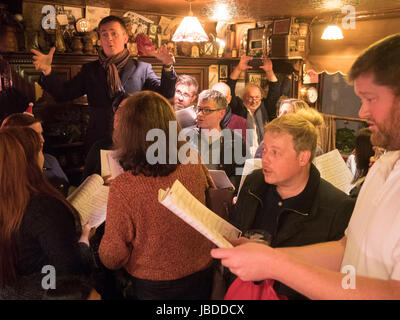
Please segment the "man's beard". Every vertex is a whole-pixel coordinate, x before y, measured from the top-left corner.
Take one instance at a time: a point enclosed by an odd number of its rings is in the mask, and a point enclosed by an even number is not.
[[[378,130],[377,132],[373,132],[371,136],[371,141],[372,145],[382,147],[388,151],[399,150],[400,148],[400,97],[395,98],[391,108],[391,111],[389,116],[384,123],[375,123]]]

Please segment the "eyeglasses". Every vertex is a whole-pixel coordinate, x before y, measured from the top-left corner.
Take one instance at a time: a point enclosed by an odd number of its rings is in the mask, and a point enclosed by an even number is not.
[[[198,113],[202,113],[207,116],[208,115],[215,111],[222,110],[224,110],[224,108],[211,109],[209,108],[201,108],[197,106],[195,106],[194,109],[195,112]]]
[[[184,98],[185,99],[189,99],[193,96],[185,92],[181,92],[180,90],[176,90],[175,93],[175,94],[180,96]]]
[[[254,97],[248,96],[247,99],[249,100],[253,100],[251,101],[257,102],[261,101],[261,97]]]

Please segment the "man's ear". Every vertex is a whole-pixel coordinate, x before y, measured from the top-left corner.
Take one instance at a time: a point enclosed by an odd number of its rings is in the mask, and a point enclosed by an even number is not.
[[[123,35],[124,39],[124,44],[126,45],[128,43],[129,37],[128,33],[126,32],[125,31]]]
[[[196,94],[195,93],[191,99],[191,104],[193,104],[197,99],[198,95]]]
[[[220,112],[220,120],[222,120],[226,113],[226,110],[225,109],[223,110],[218,111]]]
[[[300,166],[304,166],[308,164],[310,162],[311,152],[310,150],[306,150],[304,151],[300,151],[299,155],[298,157]]]

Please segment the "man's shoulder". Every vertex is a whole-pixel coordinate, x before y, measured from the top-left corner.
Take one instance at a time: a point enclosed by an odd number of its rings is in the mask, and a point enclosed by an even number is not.
[[[97,68],[101,67],[100,63],[98,59],[95,60],[90,62],[88,62],[82,65],[82,70],[89,69]]]
[[[353,199],[348,195],[344,192],[337,188],[329,182],[325,180],[322,178],[320,178],[320,182],[318,190],[320,197],[319,196],[321,203],[325,206],[331,206],[336,207],[339,203],[344,202],[355,203],[355,200]]]
[[[245,180],[244,185],[251,186],[257,188],[258,186],[266,184],[264,179],[264,175],[262,171],[262,169],[256,169],[247,176]]]
[[[247,127],[247,120],[243,117],[236,114],[233,114],[232,112],[231,119],[230,123],[233,123],[239,125],[245,125],[243,126]]]

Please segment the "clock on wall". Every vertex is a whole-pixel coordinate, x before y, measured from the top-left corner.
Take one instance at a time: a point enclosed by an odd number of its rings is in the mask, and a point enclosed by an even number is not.
[[[314,103],[317,101],[318,97],[318,91],[315,87],[311,86],[309,87],[301,90],[301,93],[302,99],[309,103]]]

